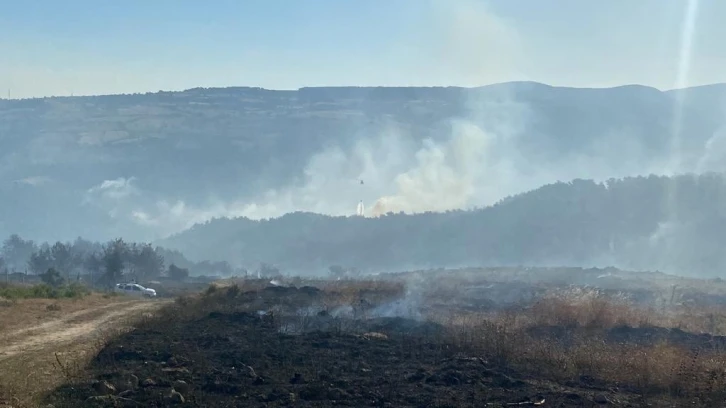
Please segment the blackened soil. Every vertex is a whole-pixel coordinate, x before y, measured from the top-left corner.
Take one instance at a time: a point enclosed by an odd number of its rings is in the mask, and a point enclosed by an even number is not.
[[[274,321],[254,313],[225,313],[215,312],[197,320],[184,323],[162,322],[156,327],[136,330],[117,339],[100,352],[90,367],[90,376],[96,379],[61,387],[49,396],[46,402],[56,407],[93,407],[100,406],[145,407],[180,406],[209,407],[328,407],[339,406],[362,407],[495,407],[515,403],[527,406],[545,399],[544,407],[587,407],[608,405],[618,401],[617,406],[638,406],[627,402],[627,397],[579,384],[569,388],[540,380],[526,379],[502,367],[494,367],[476,356],[468,356],[438,339],[439,332],[427,330],[408,330],[422,327],[419,323],[400,318],[371,320],[367,329],[373,332],[353,334],[340,331],[306,332],[295,335],[282,334]]]

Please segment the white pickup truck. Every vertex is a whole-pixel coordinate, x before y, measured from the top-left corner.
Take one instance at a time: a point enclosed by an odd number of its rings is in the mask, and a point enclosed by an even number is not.
[[[117,283],[114,288],[114,292],[126,294],[134,296],[147,297],[147,298],[156,297],[157,295],[155,289],[147,288],[141,285],[134,283]]]

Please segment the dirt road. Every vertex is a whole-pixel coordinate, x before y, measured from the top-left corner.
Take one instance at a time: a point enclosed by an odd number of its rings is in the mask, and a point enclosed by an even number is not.
[[[67,305],[61,302],[63,310],[41,314],[44,322],[34,322],[39,317],[38,312],[43,313],[45,306],[19,304],[10,309],[6,309],[2,313],[17,313],[16,319],[5,319],[13,321],[13,329],[0,330],[0,408],[5,407],[21,408],[38,406],[38,401],[44,394],[63,382],[75,381],[75,377],[102,346],[108,338],[133,327],[134,322],[146,313],[152,313],[171,301],[166,299],[143,300],[127,299],[99,303],[99,299],[84,299],[88,303],[88,307],[67,312],[63,311]],[[83,307],[78,304],[71,304],[73,308]]]
[[[94,309],[83,310],[68,314],[59,319],[5,333],[0,334],[0,362],[6,359],[19,354],[47,349],[62,349],[61,345],[76,342],[113,329],[124,326],[124,319],[130,317],[139,315],[144,312],[152,311],[167,302],[158,301],[138,300],[111,303]]]

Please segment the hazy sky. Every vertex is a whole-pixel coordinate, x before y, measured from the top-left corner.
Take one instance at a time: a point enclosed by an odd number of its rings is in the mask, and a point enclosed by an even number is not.
[[[598,87],[637,83],[663,88],[726,81],[726,24],[726,1],[720,0],[502,0],[494,1],[460,0],[134,0],[112,1],[84,0],[0,0],[0,95],[15,97],[177,90],[200,86],[258,86],[279,89],[324,85],[480,85],[511,80],[532,80],[557,85]],[[696,16],[688,53],[682,49],[689,4]],[[679,64],[681,55],[690,55],[690,65]],[[678,81],[679,71],[687,73]]]

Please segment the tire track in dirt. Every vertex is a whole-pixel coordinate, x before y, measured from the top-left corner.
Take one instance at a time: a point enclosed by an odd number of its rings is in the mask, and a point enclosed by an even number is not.
[[[114,303],[98,308],[71,313],[62,319],[44,323],[31,327],[15,331],[0,341],[0,361],[24,352],[36,351],[75,341],[110,328],[116,323],[128,317],[155,310],[169,302],[165,301],[138,301],[134,302],[122,302]]]
[[[112,303],[98,307],[85,309],[66,314],[62,318],[52,320],[39,324],[5,333],[0,332],[0,349],[2,344],[7,342],[14,338],[25,335],[29,335],[35,332],[40,332],[54,330],[55,328],[67,325],[71,321],[76,320],[80,320],[89,315],[100,313],[107,309],[121,306],[133,302],[125,301]]]

